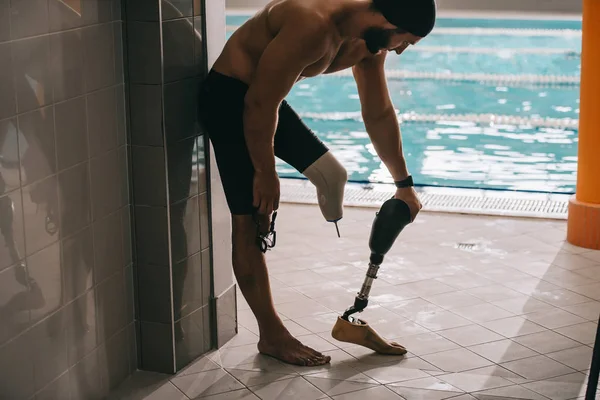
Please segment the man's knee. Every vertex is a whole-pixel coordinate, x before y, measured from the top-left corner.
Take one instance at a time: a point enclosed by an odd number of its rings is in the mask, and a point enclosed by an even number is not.
[[[348,179],[348,175],[346,170],[343,166],[333,155],[330,150],[321,157],[306,169],[303,173],[315,186],[317,191],[319,207],[325,219],[330,222],[337,221],[342,218],[343,214],[344,189]]]

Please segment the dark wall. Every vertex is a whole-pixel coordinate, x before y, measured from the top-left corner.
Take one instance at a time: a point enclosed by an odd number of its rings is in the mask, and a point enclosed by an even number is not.
[[[130,236],[129,189],[127,167],[127,135],[125,109],[121,3],[117,0],[0,0],[0,397],[10,399],[49,398],[99,398],[129,375],[136,367],[134,326],[132,250]]]
[[[170,373],[176,372],[212,347],[213,337],[211,326],[211,245],[205,149],[206,143],[198,121],[197,99],[200,81],[206,73],[205,45],[202,39],[204,30],[204,6],[199,0],[125,0],[127,62],[130,114],[134,223],[136,258],[135,268],[137,300],[136,319],[139,341],[139,364],[141,369]]]

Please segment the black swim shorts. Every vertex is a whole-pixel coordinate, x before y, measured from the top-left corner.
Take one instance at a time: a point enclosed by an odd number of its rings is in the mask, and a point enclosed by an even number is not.
[[[230,211],[234,215],[253,215],[257,209],[253,206],[253,186],[254,168],[246,144],[243,127],[244,101],[248,86],[241,81],[224,75],[212,70],[201,85],[199,108],[201,122],[213,146],[217,165]],[[284,99],[279,109],[278,124],[274,140],[274,148],[275,156],[292,166],[301,173],[327,152],[328,148],[303,122]]]

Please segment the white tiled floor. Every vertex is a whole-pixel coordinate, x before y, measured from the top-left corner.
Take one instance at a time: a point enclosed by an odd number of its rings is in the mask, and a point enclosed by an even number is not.
[[[334,226],[323,221],[317,207],[283,204],[278,217],[278,245],[268,256],[275,303],[288,328],[304,342],[333,357],[331,365],[314,368],[288,366],[257,354],[257,326],[241,294],[239,307],[239,334],[226,347],[203,358],[174,378],[142,373],[133,377],[114,398],[165,400],[203,397],[209,400],[291,399],[382,400],[417,400],[583,399],[600,307],[600,253],[574,247],[564,242],[566,222],[422,213],[414,224],[406,228],[384,261],[372,291],[369,306],[362,316],[382,335],[404,344],[410,352],[406,357],[379,356],[364,348],[336,341],[329,336],[336,317],[352,303],[365,275],[369,255],[368,238],[376,209],[348,209],[340,225],[342,239],[337,239]],[[458,242],[476,244],[471,251],[456,248]]]

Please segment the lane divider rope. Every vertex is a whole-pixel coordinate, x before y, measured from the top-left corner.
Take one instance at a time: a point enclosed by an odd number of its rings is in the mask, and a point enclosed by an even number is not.
[[[512,28],[494,28],[472,27],[438,27],[433,30],[431,34],[458,35],[498,36],[513,36],[536,37],[544,36],[551,37],[581,37],[583,31],[576,29],[534,29]],[[235,25],[226,25],[226,31],[231,32],[236,30],[241,26]]]
[[[501,55],[504,54],[522,54],[563,55],[570,58],[581,58],[581,53],[580,52],[567,49],[555,48],[501,48],[465,47],[443,46],[422,46],[418,45],[411,48],[407,51],[414,52],[458,53],[481,54]]]
[[[407,122],[433,123],[454,122],[468,122],[476,124],[495,125],[527,126],[534,128],[545,128],[568,129],[577,130],[579,125],[579,120],[571,118],[531,117],[526,117],[509,115],[487,114],[429,114],[407,113],[396,113],[400,123]],[[318,120],[340,121],[349,120],[362,121],[362,115],[360,111],[354,112],[326,112],[320,113],[310,112],[298,113],[303,118]]]
[[[511,28],[493,28],[471,27],[466,28],[452,27],[442,27],[433,29],[432,34],[463,35],[496,36],[520,36],[537,37],[541,36],[562,37],[576,37],[582,35],[582,31],[574,29],[533,29]]]
[[[481,82],[512,85],[515,84],[542,84],[559,85],[578,86],[580,83],[580,76],[576,75],[549,75],[527,74],[501,74],[479,73],[461,73],[439,72],[429,72],[389,69],[385,71],[387,77],[391,79],[424,79],[446,81]],[[348,69],[321,76],[353,77],[351,69]]]

